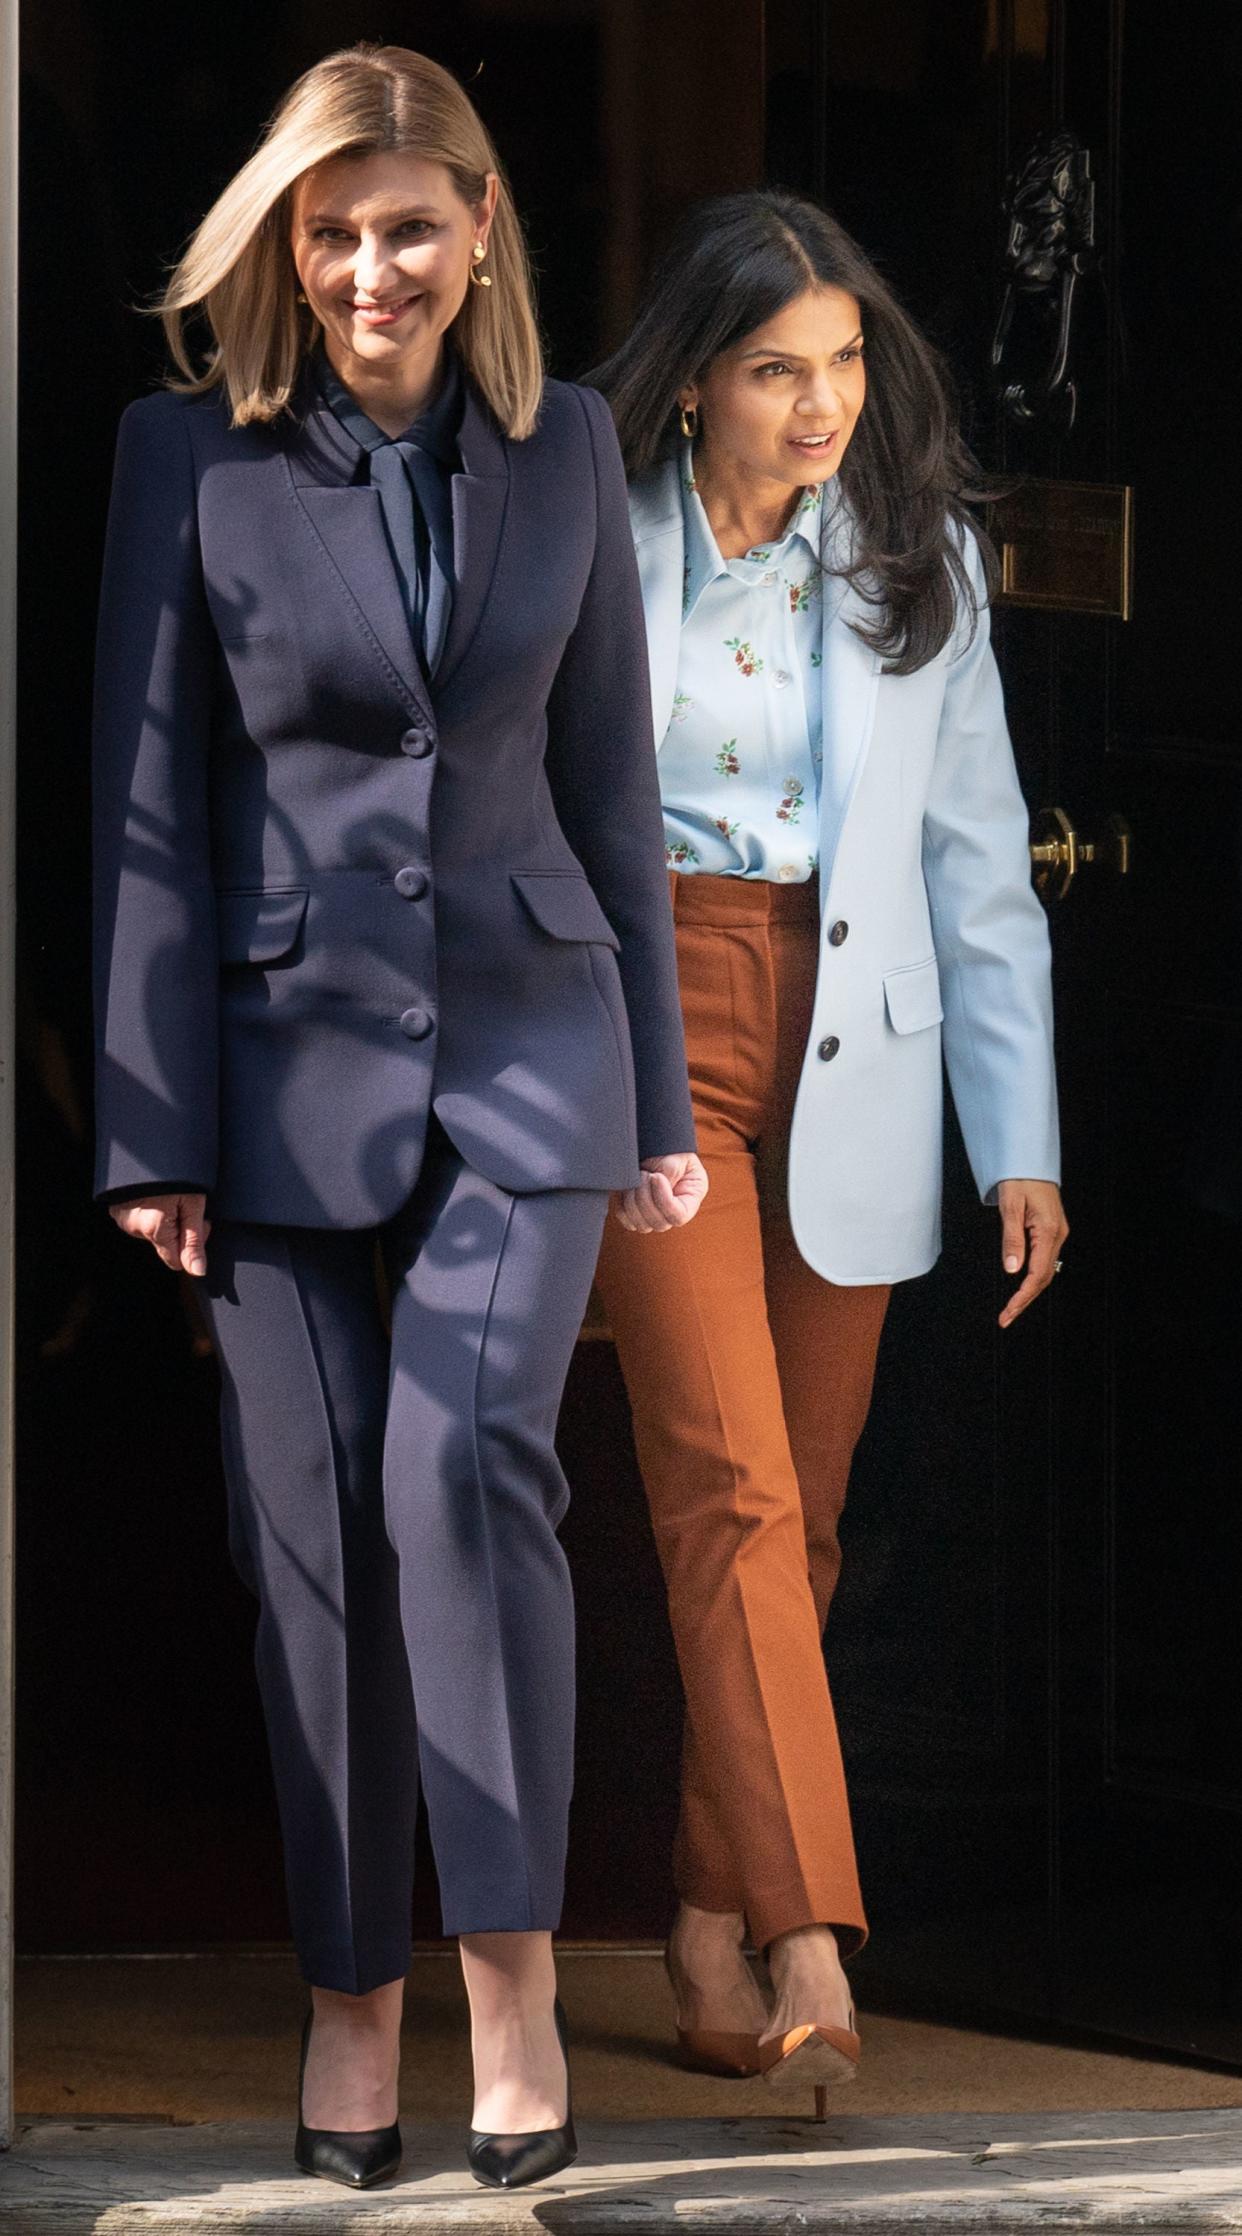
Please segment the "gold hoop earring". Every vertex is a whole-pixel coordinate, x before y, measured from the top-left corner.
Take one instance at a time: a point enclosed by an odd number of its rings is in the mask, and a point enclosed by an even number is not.
[[[491,276],[482,273],[475,268],[485,257],[487,252],[484,243],[476,241],[473,250],[473,255],[475,262],[470,271],[469,276],[472,282],[478,286],[485,288],[490,288],[492,284]]]
[[[694,438],[698,430],[698,413],[697,406],[682,406],[680,412],[680,424],[682,435],[690,441]]]

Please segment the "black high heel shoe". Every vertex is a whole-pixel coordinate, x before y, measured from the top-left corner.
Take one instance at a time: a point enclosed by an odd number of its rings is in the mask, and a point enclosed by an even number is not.
[[[574,2162],[577,2156],[577,2141],[573,2121],[569,2076],[567,2028],[563,2009],[558,1998],[554,2007],[557,2030],[566,2065],[566,2118],[563,2126],[549,2130],[510,2134],[486,2134],[472,2129],[467,2154],[471,2171],[480,2183],[494,2188],[511,2189],[551,2177]]]
[[[295,2161],[303,2172],[357,2189],[369,2187],[395,2174],[401,2164],[402,2142],[398,2123],[383,2128],[363,2131],[335,2131],[305,2127],[302,2116],[302,2091],[313,2018],[313,2006],[303,2024],[299,2076],[298,2121],[294,2150]]]

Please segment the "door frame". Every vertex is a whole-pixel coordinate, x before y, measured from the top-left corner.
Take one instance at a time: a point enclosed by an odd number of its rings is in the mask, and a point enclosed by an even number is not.
[[[15,829],[16,693],[17,372],[18,0],[0,0],[0,2148],[13,2141],[12,2028],[13,1945],[12,1906],[13,1682],[13,1301]]]

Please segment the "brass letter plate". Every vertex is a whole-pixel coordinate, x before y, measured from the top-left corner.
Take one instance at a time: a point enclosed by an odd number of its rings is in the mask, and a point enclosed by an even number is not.
[[[1000,601],[1009,606],[1112,616],[1126,620],[1130,618],[1132,563],[1132,490],[1129,486],[1095,485],[1031,478],[995,506],[994,536],[1001,551],[1002,573]]]

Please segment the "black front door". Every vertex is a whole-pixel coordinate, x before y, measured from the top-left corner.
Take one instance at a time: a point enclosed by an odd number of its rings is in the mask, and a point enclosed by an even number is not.
[[[1154,5],[1120,9],[1113,25],[1070,10],[1066,86],[1108,179],[1100,374],[1086,378],[1073,471],[1135,488],[1134,617],[1096,631],[1064,623],[1049,650],[1064,805],[1096,828],[1120,811],[1135,829],[1133,869],[1123,884],[1089,871],[1062,911],[1070,1107],[1082,1137],[1083,1277],[1064,1296],[1059,1801],[1061,2005],[1069,2015],[1227,2057],[1242,2058],[1242,1701],[1238,1651],[1242,1521],[1235,1415],[1241,1313],[1235,1268],[1242,1223],[1242,717],[1229,598],[1241,484],[1237,412],[1242,357],[1232,306],[1242,192],[1242,161],[1231,94],[1242,68],[1242,20],[1201,0],[1179,10],[1175,41]]]
[[[953,1139],[945,1261],[894,1301],[875,1413],[855,1478],[844,1580],[828,1652],[854,1770],[858,1834],[873,1916],[872,1986],[1044,2016],[1242,2062],[1242,1703],[1238,1644],[1242,1533],[1233,1409],[1241,1326],[1236,1261],[1242,1214],[1242,728],[1229,591],[1239,491],[1237,320],[1232,316],[1242,169],[1232,98],[1242,66],[1242,21],[1204,0],[1179,9],[1175,39],[1153,0],[1003,0],[998,10],[907,0],[803,12],[769,0],[769,173],[817,192],[863,240],[952,360],[974,445],[988,467],[1047,482],[1131,489],[1134,566],[1129,620],[1079,610],[1091,588],[1073,568],[1073,521],[1090,535],[1120,499],[1086,499],[1036,555],[1053,607],[1010,606],[995,617],[1016,746],[1039,841],[1051,807],[1096,850],[1061,899],[1050,874],[1070,1243],[1054,1294],[1004,1337],[995,1217],[976,1205]],[[1054,326],[1033,296],[1021,300],[998,376],[989,355],[1004,288],[1005,188],[1041,135],[1060,129],[1076,136],[1085,269],[1074,289],[1066,386],[1047,394]],[[1116,818],[1132,835],[1122,875]]]

